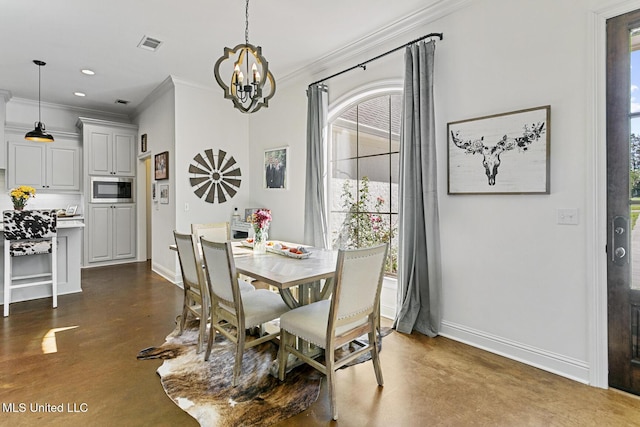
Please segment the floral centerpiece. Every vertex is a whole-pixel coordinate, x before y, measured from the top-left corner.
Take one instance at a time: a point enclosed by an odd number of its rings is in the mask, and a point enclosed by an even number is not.
[[[10,191],[10,196],[15,210],[23,210],[27,203],[30,198],[35,197],[36,190],[32,187],[28,186],[20,186],[15,188]]]
[[[254,252],[261,253],[266,253],[266,244],[268,237],[268,229],[272,218],[270,209],[259,209],[248,218],[248,222],[252,223],[254,231]]]

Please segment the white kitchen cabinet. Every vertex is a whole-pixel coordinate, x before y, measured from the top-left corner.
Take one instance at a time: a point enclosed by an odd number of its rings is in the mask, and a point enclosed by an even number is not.
[[[88,215],[85,213],[85,221],[88,221],[86,230],[87,262],[93,263],[122,260],[136,257],[135,204],[89,204]]]
[[[60,143],[52,144],[10,140],[8,146],[7,187],[12,188],[21,185],[31,186],[38,190],[75,191],[80,191],[81,163],[81,149],[76,146],[66,146]]]
[[[120,176],[133,177],[136,173],[136,151],[137,127],[133,125],[85,118],[79,118],[79,124],[83,132],[83,144],[86,152],[85,157],[88,175]]]
[[[104,127],[93,127],[87,133],[87,139],[85,139],[85,146],[88,151],[88,174],[93,175],[135,176],[135,145],[136,135],[122,131],[115,130]]]

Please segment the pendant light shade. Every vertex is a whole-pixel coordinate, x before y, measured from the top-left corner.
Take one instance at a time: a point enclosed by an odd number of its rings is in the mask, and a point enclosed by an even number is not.
[[[47,64],[45,62],[38,60],[33,61],[38,67],[38,81],[39,85],[38,90],[38,104],[39,118],[35,125],[34,130],[29,132],[25,135],[25,139],[28,140],[38,142],[53,142],[54,140],[53,136],[47,133],[44,123],[42,123],[41,118],[40,92],[41,72],[41,68]]]

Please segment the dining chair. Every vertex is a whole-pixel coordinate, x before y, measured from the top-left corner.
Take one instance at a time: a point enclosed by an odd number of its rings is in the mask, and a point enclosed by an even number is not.
[[[281,334],[279,330],[269,333],[263,331],[262,325],[278,318],[289,309],[280,296],[273,292],[263,289],[245,293],[240,292],[239,284],[230,242],[215,242],[201,237],[201,242],[209,291],[212,298],[211,303],[211,323],[205,360],[209,359],[216,331],[235,344],[235,360],[233,372],[232,385],[236,387],[242,368],[242,358],[245,349],[277,338]],[[260,327],[260,336],[250,341],[246,340],[246,329]]]
[[[51,285],[52,289],[53,308],[57,308],[57,215],[56,210],[28,210],[20,211],[8,210],[3,212],[4,250],[4,317],[9,316],[9,306],[11,302],[11,291],[32,286]],[[14,275],[13,260],[21,256],[31,256],[33,255],[50,255],[50,272],[38,274]]]
[[[207,319],[209,319],[208,308],[208,298],[204,295],[207,292],[200,257],[191,234],[180,233],[174,230],[174,237],[176,244],[182,277],[183,287],[183,301],[182,312],[179,325],[179,335],[184,331],[187,319],[191,314],[200,320],[198,338],[197,353],[201,353],[204,343],[207,324]]]
[[[230,240],[231,236],[230,226],[229,222],[219,222],[215,223],[191,223],[191,231],[194,236],[196,242],[199,243],[201,236],[213,241],[222,242]]]
[[[279,317],[281,331],[279,355],[279,379],[284,381],[288,356],[292,354],[302,361],[326,375],[333,419],[338,420],[335,387],[335,371],[368,351],[373,362],[377,383],[382,386],[383,380],[378,351],[376,330],[378,325],[380,292],[384,274],[384,265],[387,253],[387,244],[368,248],[339,251],[334,279],[334,290],[330,300],[323,300],[295,308]],[[325,350],[323,362],[319,362],[295,345],[297,337]],[[358,349],[335,361],[335,350],[368,333],[368,343],[357,342]]]

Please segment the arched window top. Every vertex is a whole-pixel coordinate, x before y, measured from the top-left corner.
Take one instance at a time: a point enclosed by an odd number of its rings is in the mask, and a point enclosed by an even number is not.
[[[338,117],[345,111],[366,100],[384,95],[397,94],[402,94],[403,86],[402,81],[394,80],[389,81],[381,81],[362,86],[341,96],[335,101],[330,103],[328,109],[328,122],[330,123]]]

